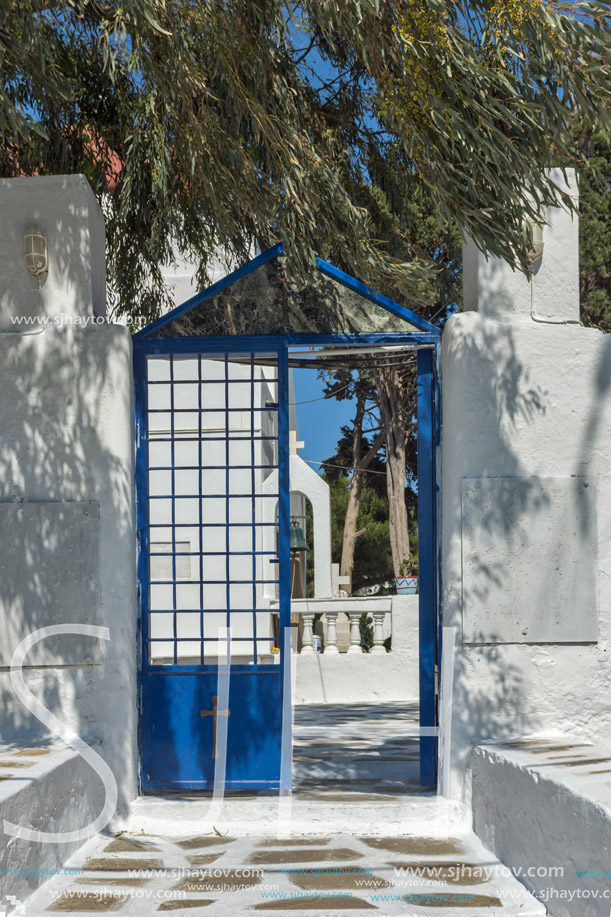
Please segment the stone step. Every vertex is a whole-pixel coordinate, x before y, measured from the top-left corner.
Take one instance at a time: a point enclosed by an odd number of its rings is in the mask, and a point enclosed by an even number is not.
[[[611,749],[564,737],[539,737],[477,747],[473,760],[473,810],[474,828],[485,844],[520,874],[525,885],[548,902],[548,910],[556,917],[609,917],[611,905]]]
[[[153,834],[177,834],[221,831],[232,836],[273,836],[289,830],[296,836],[341,835],[347,833],[374,835],[404,835],[407,831],[426,834],[463,833],[470,825],[470,813],[463,802],[445,799],[430,793],[412,794],[395,794],[381,791],[375,792],[369,787],[334,788],[314,786],[297,792],[292,797],[266,796],[239,796],[216,800],[199,796],[186,797],[141,797],[134,804],[125,828],[131,832],[143,831]]]
[[[25,902],[19,913],[33,917],[49,914],[117,912],[128,917],[166,912],[202,914],[211,917],[285,914],[362,916],[365,912],[416,917],[433,912],[441,917],[493,915],[503,917],[543,917],[545,910],[470,832],[455,836],[414,835],[399,837],[355,835],[234,838],[220,834],[169,835],[137,832],[114,838],[97,836],[69,861],[71,869],[82,869],[80,876],[57,876]]]
[[[6,822],[28,829],[54,833],[59,835],[74,831],[91,822],[97,817],[104,804],[103,784],[92,772],[91,767],[72,749],[39,743],[5,745],[0,747],[0,824],[6,828]],[[0,904],[12,897],[21,899],[46,882],[81,845],[82,841],[42,843],[4,833],[0,845]]]

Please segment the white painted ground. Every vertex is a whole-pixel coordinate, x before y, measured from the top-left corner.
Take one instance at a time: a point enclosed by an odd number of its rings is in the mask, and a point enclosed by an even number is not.
[[[82,876],[58,876],[29,900],[21,912],[29,917],[66,912],[92,913],[111,911],[128,917],[167,911],[213,917],[283,913],[359,915],[368,911],[391,915],[419,915],[433,912],[444,917],[486,915],[538,917],[547,913],[472,834],[443,840],[428,838],[368,838],[349,835],[288,841],[252,837],[233,840],[220,836],[172,838],[148,835],[94,838],[69,864],[69,868],[83,868]]]

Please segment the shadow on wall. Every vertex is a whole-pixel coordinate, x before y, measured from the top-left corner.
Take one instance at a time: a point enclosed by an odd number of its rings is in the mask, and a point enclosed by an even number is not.
[[[135,672],[135,622],[128,609],[133,608],[135,584],[132,508],[131,449],[132,445],[129,341],[124,330],[112,326],[46,328],[40,335],[0,334],[0,627],[4,636],[0,664],[0,742],[48,739],[47,729],[13,696],[8,666],[13,649],[27,634],[48,624],[82,622],[110,627],[109,645],[92,637],[57,637],[40,644],[25,661],[37,665],[26,670],[26,683],[42,703],[89,742],[102,741],[102,753],[116,769],[133,757],[126,722],[130,722],[136,695],[130,696],[130,673]]]
[[[444,608],[445,624],[458,626],[454,695],[455,754],[467,756],[473,743],[500,740],[541,729],[540,695],[533,694],[533,683],[539,691],[560,689],[562,672],[540,668],[529,677],[530,651],[510,644],[527,643],[533,631],[510,640],[495,624],[499,595],[515,602],[516,619],[537,609],[543,623],[557,633],[558,623],[572,619],[577,628],[584,626],[588,609],[575,602],[570,618],[542,587],[550,570],[557,572],[554,598],[561,594],[557,581],[563,579],[570,594],[571,581],[589,578],[590,622],[596,628],[596,594],[599,587],[597,502],[592,484],[607,471],[603,449],[611,384],[611,341],[590,330],[531,326],[489,320],[468,312],[447,325],[446,363],[451,369],[445,379],[444,422],[450,471],[446,471],[447,493],[444,504],[444,552],[447,559]],[[513,568],[493,551],[471,554],[469,576],[461,575],[461,550],[474,534],[480,533],[482,545],[513,545],[523,548],[524,570]],[[461,478],[520,479],[510,483],[511,501],[468,502],[469,492]],[[462,645],[464,617],[471,610],[469,647]],[[568,645],[595,641],[578,632],[563,640]],[[521,578],[530,577],[528,603],[522,603]],[[575,703],[569,699],[565,714],[577,715]],[[562,639],[529,640],[533,643],[563,643]],[[461,398],[452,420],[452,398]],[[546,527],[550,529],[545,543],[538,536]],[[560,608],[565,615],[557,618],[551,613]],[[548,485],[546,476],[560,479]],[[582,646],[573,651],[583,655]]]
[[[533,426],[546,415],[549,393],[532,379],[529,369],[520,358],[514,331],[510,325],[483,322],[478,315],[465,313],[451,326],[447,357],[452,366],[452,378],[445,380],[447,386],[456,387],[464,401],[456,415],[461,419],[448,424],[450,394],[444,404],[444,425],[449,449],[455,454],[459,475],[448,484],[453,497],[444,503],[444,552],[453,552],[452,570],[461,571],[460,553],[465,529],[483,534],[484,540],[501,541],[508,537],[520,541],[521,527],[527,525],[527,520],[546,508],[548,501],[523,465],[516,442],[525,428]],[[465,610],[476,606],[485,617],[495,592],[512,589],[511,573],[503,562],[475,555],[469,586],[459,576],[445,586],[444,623],[458,627],[458,643],[455,661],[453,702],[455,730],[462,734],[458,747],[466,757],[470,744],[519,734],[530,727],[521,670],[507,661],[502,647],[492,645],[499,636],[473,624],[470,642],[480,645],[467,648],[462,644]],[[468,489],[461,503],[461,478],[522,478],[525,482],[518,492],[510,515],[502,500],[470,504]]]
[[[584,491],[579,488],[578,476],[583,475],[585,471],[591,464],[594,446],[601,432],[601,421],[604,415],[603,410],[603,405],[611,395],[611,335],[605,334],[601,339],[600,355],[595,378],[595,397],[591,398],[588,415],[584,426],[580,449],[579,460],[575,469],[575,487],[577,500],[583,503],[585,499]],[[592,521],[585,512],[582,518],[582,533],[585,537],[590,536]]]
[[[486,634],[487,644],[470,647],[470,654],[457,653],[455,658],[454,681],[454,706],[457,711],[464,711],[464,720],[460,712],[462,726],[477,743],[500,740],[522,734],[531,727],[526,704],[527,696],[521,668],[506,659],[502,648],[491,644],[498,636]],[[478,665],[486,668],[486,682],[479,688],[476,678]],[[483,642],[483,632],[478,638]]]

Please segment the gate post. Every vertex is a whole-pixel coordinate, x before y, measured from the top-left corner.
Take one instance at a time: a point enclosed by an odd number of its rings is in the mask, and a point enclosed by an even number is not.
[[[437,758],[437,737],[429,732],[437,726],[435,683],[436,645],[436,590],[435,585],[436,521],[434,432],[435,428],[434,395],[434,349],[419,349],[417,354],[418,482],[419,583],[419,637],[420,659],[419,677],[420,697],[420,729],[426,729],[428,734],[420,736],[420,786],[434,786],[436,782]]]

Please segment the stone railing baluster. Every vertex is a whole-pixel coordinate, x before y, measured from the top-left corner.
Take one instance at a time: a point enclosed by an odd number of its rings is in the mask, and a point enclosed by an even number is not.
[[[313,624],[315,613],[312,611],[305,611],[300,611],[300,613],[303,624],[302,643],[301,654],[306,654],[314,652],[312,644],[313,640]]]
[[[337,628],[336,628],[339,611],[330,612],[326,610],[325,615],[327,623],[327,633],[324,654],[338,654],[339,650],[337,646]]]
[[[374,642],[370,652],[374,654],[379,654],[386,653],[386,650],[384,646],[384,629],[385,612],[372,611],[374,627]]]
[[[363,612],[357,612],[349,611],[348,615],[350,623],[350,645],[347,651],[348,654],[362,654],[360,627],[360,619]]]

